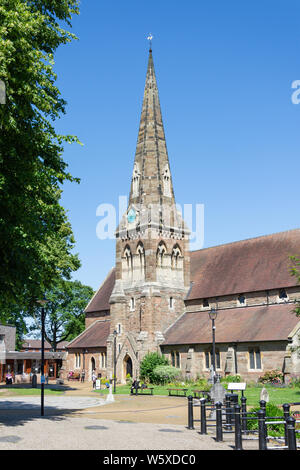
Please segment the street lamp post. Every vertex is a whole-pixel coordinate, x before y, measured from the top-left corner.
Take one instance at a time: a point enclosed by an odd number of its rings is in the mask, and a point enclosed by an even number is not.
[[[42,306],[41,311],[41,416],[44,416],[44,387],[45,383],[44,366],[44,362],[45,340],[45,305],[47,301],[44,296],[44,300],[39,300],[38,303]]]
[[[214,376],[214,381],[215,383],[216,373],[216,367],[215,356],[216,358],[215,349],[215,329],[216,329],[215,325],[215,321],[217,317],[217,311],[215,308],[211,308],[211,309],[209,312],[209,317],[212,322],[212,344],[213,348],[212,353],[212,361]]]
[[[114,393],[116,393],[116,361],[116,344],[117,332],[115,329],[113,333],[114,337],[114,358],[113,356],[114,364],[114,379],[113,377],[114,385]]]

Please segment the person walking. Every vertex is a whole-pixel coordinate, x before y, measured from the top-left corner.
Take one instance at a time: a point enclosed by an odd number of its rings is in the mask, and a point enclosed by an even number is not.
[[[92,374],[93,389],[97,388],[96,387],[96,379],[97,381],[96,371],[94,370]]]

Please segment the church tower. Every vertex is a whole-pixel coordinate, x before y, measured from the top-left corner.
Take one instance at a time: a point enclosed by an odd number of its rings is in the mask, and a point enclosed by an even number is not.
[[[164,333],[184,311],[184,299],[190,287],[189,232],[176,208],[174,193],[162,118],[152,52],[150,47],[142,108],[127,211],[124,215],[116,231],[116,281],[110,300],[111,327],[107,343],[108,364],[109,372],[113,375],[115,362],[117,381],[125,383],[127,373],[136,379],[139,375],[139,363],[147,352],[160,351],[159,345],[164,341]]]

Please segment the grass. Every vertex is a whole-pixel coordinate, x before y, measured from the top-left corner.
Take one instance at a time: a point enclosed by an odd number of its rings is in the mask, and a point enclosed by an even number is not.
[[[300,402],[300,388],[280,388],[272,386],[265,385],[266,390],[268,391],[269,397],[269,401],[277,405],[281,405],[284,403]],[[247,399],[247,407],[255,407],[259,405],[261,391],[263,387],[261,386],[248,386],[245,391],[244,395]],[[154,388],[153,395],[168,396],[168,388],[176,388],[168,385],[163,386],[161,385],[149,385]],[[130,394],[130,385],[117,385],[116,390],[116,394]],[[192,391],[200,388],[194,385],[186,385],[181,388],[188,388],[187,395],[193,395]],[[108,391],[103,384],[101,390],[96,390],[97,393],[107,394]],[[239,394],[241,397],[241,392],[234,392]]]
[[[13,396],[33,396],[40,395],[41,391],[40,387],[36,388],[20,386],[6,386],[0,388],[0,398],[2,397]],[[46,395],[61,395],[65,392],[59,389],[51,388],[47,388],[47,386],[45,386],[44,393]]]

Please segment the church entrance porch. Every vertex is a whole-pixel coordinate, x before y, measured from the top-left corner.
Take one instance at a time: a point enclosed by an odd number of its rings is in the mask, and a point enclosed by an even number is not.
[[[133,377],[133,366],[131,357],[127,354],[125,355],[123,362],[123,376],[122,378],[124,383],[126,383],[126,379],[128,375],[131,377]]]

